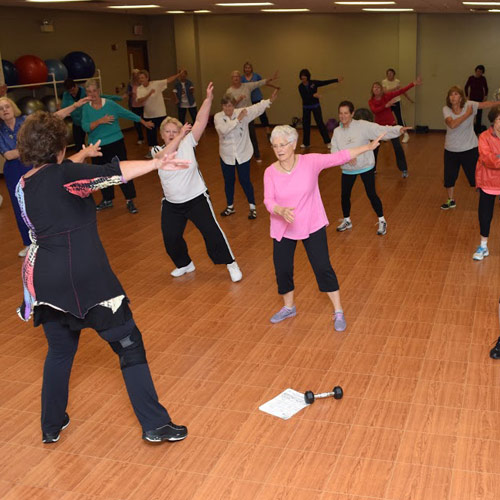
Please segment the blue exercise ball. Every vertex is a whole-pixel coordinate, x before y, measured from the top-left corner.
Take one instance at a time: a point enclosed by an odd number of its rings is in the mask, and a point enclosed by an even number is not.
[[[2,60],[2,66],[6,85],[9,86],[18,85],[18,74],[17,69],[13,63],[7,60]]]
[[[49,73],[54,73],[55,79],[57,81],[63,81],[68,78],[68,71],[65,65],[60,60],[56,59],[46,59],[45,63],[48,69],[48,74],[47,81],[52,81],[52,77]]]
[[[91,56],[81,51],[74,51],[66,55],[62,60],[68,71],[68,77],[74,79],[81,79],[93,77],[95,72],[95,64]]]

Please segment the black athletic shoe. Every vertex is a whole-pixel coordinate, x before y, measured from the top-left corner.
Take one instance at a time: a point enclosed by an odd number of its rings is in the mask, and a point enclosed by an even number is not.
[[[128,200],[126,203],[127,208],[130,213],[133,214],[137,214],[138,212],[138,210],[135,205],[133,201],[134,200]]]
[[[170,441],[170,442],[183,440],[187,437],[188,433],[186,426],[180,426],[171,422],[163,426],[153,430],[144,432],[142,438],[149,442],[158,443],[156,442]]]
[[[490,357],[493,359],[500,359],[500,336],[495,346],[490,352]]]
[[[65,412],[63,423],[60,429],[57,433],[49,434],[51,433],[42,433],[42,442],[48,444],[53,443],[58,441],[60,437],[60,432],[65,429],[69,425],[70,421],[69,415]]]
[[[96,206],[96,211],[100,211],[104,209],[113,207],[113,203],[112,200],[103,200],[97,205]]]

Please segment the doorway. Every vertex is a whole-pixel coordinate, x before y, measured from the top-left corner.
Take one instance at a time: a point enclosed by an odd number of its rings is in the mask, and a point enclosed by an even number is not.
[[[133,68],[140,69],[144,69],[149,71],[149,66],[147,46],[147,41],[144,40],[140,41],[131,41],[127,40],[127,54],[128,58],[129,74],[131,74]]]

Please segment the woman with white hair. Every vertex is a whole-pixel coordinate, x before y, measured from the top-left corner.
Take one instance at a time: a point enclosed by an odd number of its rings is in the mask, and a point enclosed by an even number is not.
[[[249,211],[248,220],[256,219],[257,215],[253,186],[250,179],[250,161],[253,153],[253,149],[249,134],[249,123],[260,115],[273,103],[277,96],[277,90],[275,90],[270,98],[251,106],[236,110],[236,101],[228,94],[224,95],[221,101],[222,110],[214,115],[214,124],[219,137],[219,149],[220,159],[225,185],[225,191],[227,206],[220,216],[229,216],[235,213],[234,202],[235,171],[238,171],[238,178],[247,198],[249,205]]]
[[[327,293],[334,307],[334,327],[336,331],[345,331],[346,322],[342,308],[337,278],[330,262],[326,234],[326,228],[328,221],[319,191],[318,178],[322,170],[334,166],[343,165],[363,153],[375,149],[383,135],[368,144],[330,154],[311,154],[301,155],[295,154],[298,137],[297,130],[287,125],[275,127],[271,135],[271,142],[277,161],[267,168],[264,175],[264,203],[271,215],[271,236],[273,240],[273,258],[279,294],[283,296],[284,307],[271,317],[271,322],[276,323],[296,315],[294,299],[293,262],[297,241],[302,241],[314,272],[320,291]]]
[[[177,267],[170,273],[174,278],[195,271],[195,266],[191,259],[183,234],[188,221],[192,221],[203,235],[208,255],[215,264],[226,264],[232,281],[236,282],[242,280],[242,275],[225,235],[216,218],[207,188],[197,163],[194,149],[197,145],[208,123],[213,96],[213,86],[211,81],[207,88],[206,97],[197,115],[193,128],[188,124],[183,126],[177,118],[167,117],[160,126],[160,133],[165,143],[164,147],[156,146],[152,148],[152,156],[159,159],[166,154],[176,152],[176,158],[190,161],[189,169],[174,171],[158,170],[164,194],[161,213],[161,224],[165,250]]]

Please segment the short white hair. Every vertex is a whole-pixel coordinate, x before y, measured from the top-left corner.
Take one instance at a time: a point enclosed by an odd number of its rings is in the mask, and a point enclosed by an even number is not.
[[[271,135],[271,143],[275,137],[285,137],[288,142],[297,142],[298,138],[298,134],[297,130],[289,125],[280,125],[273,128]]]

